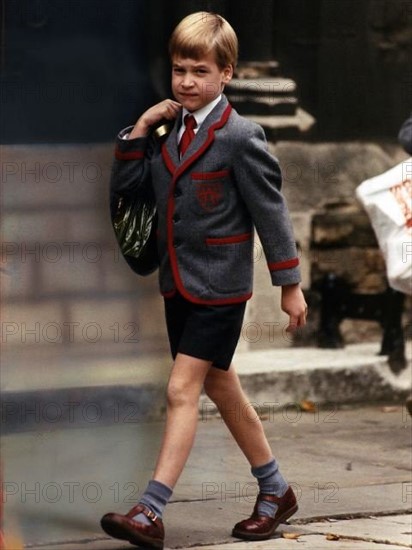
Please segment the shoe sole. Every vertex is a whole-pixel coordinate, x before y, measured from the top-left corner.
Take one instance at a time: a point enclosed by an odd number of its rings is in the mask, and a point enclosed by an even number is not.
[[[128,541],[128,542],[137,546],[143,546],[149,549],[163,550],[164,544],[162,540],[155,540],[147,537],[141,534],[137,535],[135,531],[122,523],[118,523],[115,519],[105,521],[104,517],[101,521],[101,527],[108,535],[114,538]]]
[[[297,504],[285,512],[280,516],[276,522],[270,530],[264,533],[249,533],[245,531],[239,531],[233,528],[232,536],[246,540],[254,540],[256,541],[261,540],[265,540],[271,537],[275,532],[279,525],[283,523],[296,513],[298,509],[298,505]]]

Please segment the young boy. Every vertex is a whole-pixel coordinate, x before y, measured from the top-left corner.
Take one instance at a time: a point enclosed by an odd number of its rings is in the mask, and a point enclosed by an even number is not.
[[[280,473],[257,414],[236,420],[231,413],[235,406],[246,407],[248,402],[231,361],[239,338],[246,302],[252,296],[253,226],[257,229],[263,246],[273,284],[282,286],[282,308],[290,317],[288,330],[305,325],[307,308],[301,289],[296,247],[285,202],[280,192],[281,176],[277,161],[268,151],[263,131],[259,126],[239,116],[232,108],[223,94],[224,86],[231,80],[237,59],[238,47],[236,34],[226,20],[215,14],[200,12],[188,16],[178,25],[171,37],[172,89],[175,100],[168,99],[148,109],[133,126],[120,132],[116,144],[116,160],[113,168],[112,194],[139,193],[142,189],[152,187],[156,198],[158,217],[159,284],[164,299],[167,328],[174,362],[167,388],[167,419],[161,448],[153,476],[139,502],[125,515],[110,513],[102,518],[101,525],[108,535],[151,548],[163,548],[164,534],[162,514],[186,462],[194,440],[198,414],[198,402],[202,387],[217,406],[230,431],[251,465],[252,474],[257,478],[260,492],[251,517],[235,525],[231,534],[242,539],[261,540],[269,538],[280,524],[297,511],[296,497]],[[164,119],[175,120],[173,129],[162,146],[152,135],[152,129]]]

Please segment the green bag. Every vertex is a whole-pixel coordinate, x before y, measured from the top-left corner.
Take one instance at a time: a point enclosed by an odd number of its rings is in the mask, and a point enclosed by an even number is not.
[[[126,261],[133,271],[139,275],[145,276],[154,272],[159,267],[159,260],[157,250],[157,211],[154,196],[140,195],[131,199],[125,196],[118,197],[114,212],[112,208],[112,223],[118,244]],[[166,139],[172,128],[172,122],[164,120],[152,131],[159,145]]]
[[[156,206],[154,200],[148,198],[136,197],[132,199],[123,196],[118,199],[117,207],[112,217],[112,223],[118,244],[123,255],[126,261],[133,271],[139,275],[144,276],[151,274],[158,268],[159,263],[157,251],[157,215]]]

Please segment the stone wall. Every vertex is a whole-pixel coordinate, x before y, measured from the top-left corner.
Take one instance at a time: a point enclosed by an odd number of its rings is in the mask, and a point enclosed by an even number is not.
[[[319,294],[310,291],[313,276],[328,269],[348,278],[349,282],[355,283],[355,291],[369,293],[381,291],[384,285],[385,269],[383,258],[376,246],[365,216],[357,211],[360,205],[354,208],[353,217],[353,236],[348,235],[348,247],[343,255],[341,250],[311,250],[311,240],[318,238],[314,233],[314,219],[318,213],[323,212],[323,205],[328,204],[356,203],[355,189],[364,180],[384,172],[408,157],[399,146],[387,143],[355,142],[321,143],[300,143],[280,142],[271,148],[279,159],[284,174],[284,190],[294,221],[295,234],[302,251],[303,284],[310,304],[310,314],[307,328],[293,340],[296,345],[315,344],[319,320]],[[341,330],[346,344],[371,340],[381,340],[381,331],[377,323],[370,321],[346,320],[341,323]],[[410,336],[412,323],[410,298],[405,306],[405,320],[406,334]],[[367,240],[361,248],[357,246],[362,238]],[[359,233],[362,229],[363,237]]]
[[[163,355],[169,353],[163,318],[163,303],[158,294],[156,273],[147,278],[137,278],[119,255],[108,215],[108,186],[113,149],[113,144],[91,145],[67,145],[5,146],[1,148],[2,190],[2,235],[1,288],[3,301],[2,326],[2,358],[11,368],[28,361],[46,365],[53,361],[61,365],[101,360],[115,362],[127,358],[133,361],[148,354]],[[318,144],[280,142],[270,147],[280,160],[284,176],[284,191],[289,204],[302,257],[303,288],[309,289],[311,284],[311,256],[310,245],[312,218],[323,201],[335,198],[353,198],[355,188],[363,179],[384,171],[405,157],[400,148],[369,143],[326,143]],[[284,332],[288,320],[279,308],[279,289],[272,289],[261,247],[257,241],[255,257],[255,294],[248,306],[244,327],[238,350],[292,346],[291,337]],[[305,343],[313,343],[317,325],[316,300],[313,305]],[[350,341],[358,339],[359,329],[345,329]],[[379,338],[379,330],[372,327],[371,338]]]
[[[38,364],[53,362],[62,367],[69,364],[111,359],[115,365],[116,361],[128,358],[132,361],[151,351],[166,352],[168,346],[163,323],[159,322],[162,314],[162,302],[158,298],[156,287],[156,275],[139,280],[119,254],[111,226],[108,203],[108,185],[113,152],[113,144],[101,145],[70,145],[6,146],[1,148],[2,188],[2,241],[1,286],[3,301],[2,326],[2,358],[9,367],[28,361]]]

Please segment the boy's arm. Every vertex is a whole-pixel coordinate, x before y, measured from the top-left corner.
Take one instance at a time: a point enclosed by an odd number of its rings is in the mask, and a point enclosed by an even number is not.
[[[262,244],[271,276],[273,285],[280,286],[295,284],[300,282],[299,261],[290,218],[285,200],[281,192],[281,174],[279,165],[274,156],[269,153],[263,129],[258,125],[247,123],[244,131],[238,133],[238,139],[233,140],[237,153],[233,155],[236,160],[233,169],[237,186],[254,223]]]
[[[110,185],[111,197],[112,203],[116,196],[124,194],[131,194],[145,187],[150,180],[150,173],[149,164],[147,160],[151,156],[154,144],[150,134],[151,128],[163,119],[172,120],[176,117],[181,107],[177,102],[168,99],[157,104],[146,111],[138,120],[134,126],[127,127],[119,133],[116,139],[115,158],[112,168]]]
[[[131,139],[145,137],[149,134],[151,128],[163,120],[174,120],[177,116],[181,108],[181,104],[171,99],[167,99],[153,106],[143,113],[136,123],[129,136],[128,139]]]
[[[149,153],[150,145],[150,138],[144,137],[133,139],[126,139],[123,137],[132,131],[133,125],[121,131],[116,138],[115,149],[115,158],[112,167],[110,185],[111,200],[114,201],[116,196],[129,195],[144,187],[149,180],[149,167],[146,159]]]
[[[242,153],[235,156],[237,160],[234,167],[235,178],[240,192],[251,215],[262,244],[265,254],[273,285],[282,286],[281,308],[289,315],[289,324],[287,330],[292,331],[306,324],[307,305],[299,284],[301,279],[300,275],[299,262],[291,221],[285,200],[280,191],[282,180],[278,162],[268,150],[265,136],[262,128],[256,125],[248,125],[248,136],[243,135],[236,145]]]
[[[281,307],[283,311],[289,315],[289,324],[287,328],[287,332],[292,332],[298,328],[303,327],[306,323],[306,319],[308,308],[302,291],[299,283],[292,285],[288,285],[282,286],[282,290]]]

